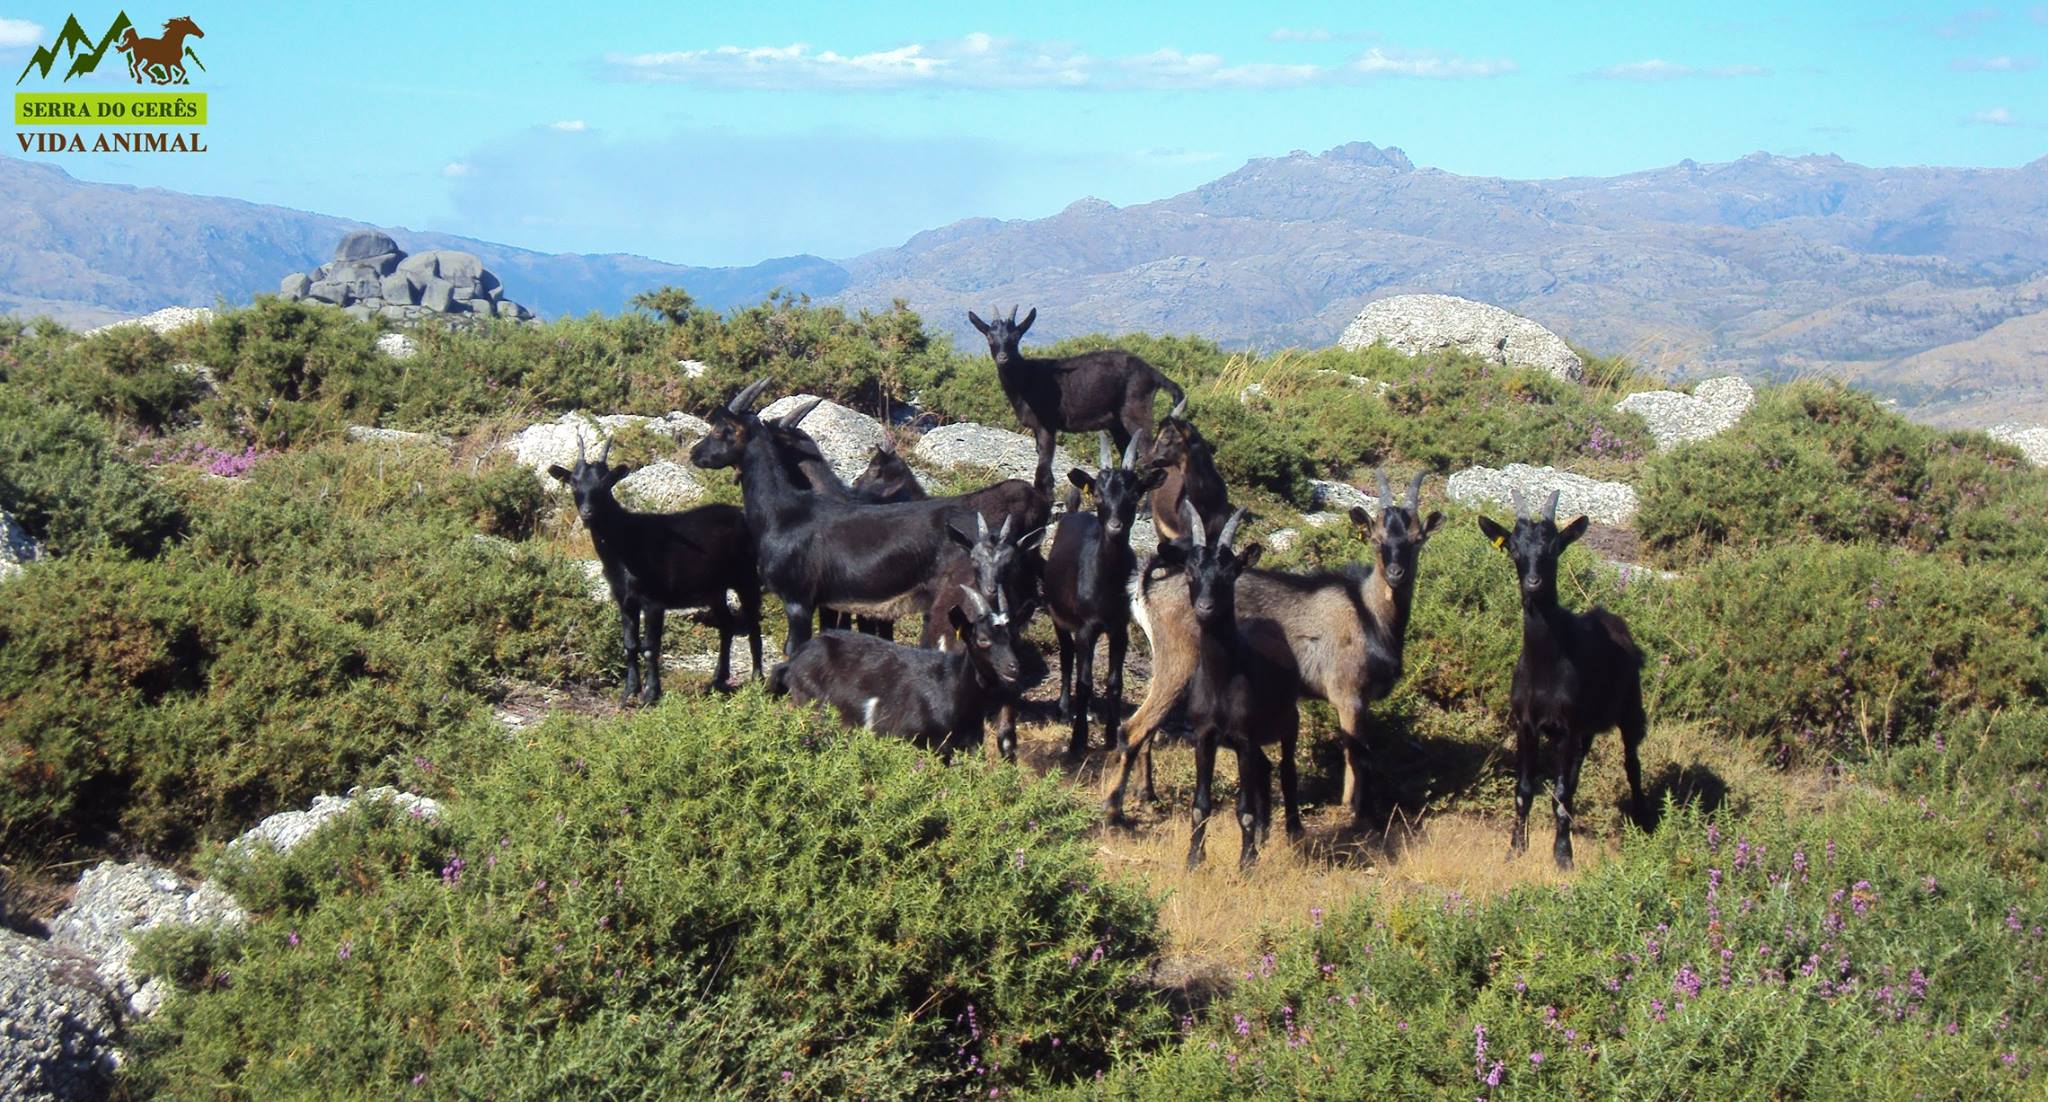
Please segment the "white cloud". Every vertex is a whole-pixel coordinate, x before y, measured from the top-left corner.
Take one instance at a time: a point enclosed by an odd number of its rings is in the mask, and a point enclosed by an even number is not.
[[[1970,72],[2015,72],[2030,71],[2038,66],[2038,59],[2030,56],[1997,55],[1983,58],[1958,58],[1951,61],[1949,66],[1953,71]]]
[[[2002,105],[1973,113],[1967,121],[1974,124],[2005,126],[2013,126],[2018,124],[2018,120],[2010,110]]]
[[[1729,79],[1734,78],[1768,76],[1772,70],[1761,66],[1746,64],[1700,67],[1654,58],[1641,61],[1614,64],[1586,74],[1592,78],[1640,82],[1653,82],[1697,78]]]
[[[451,162],[443,166],[440,174],[444,177],[453,179],[467,177],[473,174],[473,165],[463,162]]]
[[[0,48],[19,48],[39,45],[43,42],[44,29],[40,24],[26,20],[0,18]]]
[[[572,120],[562,120],[549,123],[548,128],[555,131],[578,133],[589,130],[586,121],[579,119]]]
[[[1487,77],[1515,71],[1513,61],[1475,60],[1438,52],[1372,49],[1345,65],[1231,61],[1215,53],[1188,53],[1171,47],[1120,57],[1098,57],[1064,44],[1034,43],[977,33],[960,38],[856,54],[814,49],[808,44],[754,47],[723,46],[698,50],[605,55],[601,65],[615,78],[634,81],[669,82],[732,90],[897,90],[909,88],[1159,90],[1292,88],[1315,84],[1345,83],[1395,76],[1434,78]]]

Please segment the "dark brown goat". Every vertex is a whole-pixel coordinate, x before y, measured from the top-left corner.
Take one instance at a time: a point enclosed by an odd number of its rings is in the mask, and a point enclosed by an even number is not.
[[[1186,534],[1180,521],[1182,501],[1192,502],[1208,527],[1219,527],[1231,514],[1226,485],[1214,462],[1215,448],[1191,422],[1181,417],[1184,404],[1177,404],[1160,426],[1145,465],[1164,469],[1166,477],[1150,495],[1150,509],[1161,542],[1178,539]]]

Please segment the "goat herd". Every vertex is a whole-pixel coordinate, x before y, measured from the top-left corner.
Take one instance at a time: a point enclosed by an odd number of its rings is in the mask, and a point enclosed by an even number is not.
[[[763,670],[759,614],[763,588],[785,603],[788,659],[768,676],[769,691],[833,708],[844,722],[911,738],[944,753],[981,742],[986,716],[996,713],[1000,752],[1014,758],[1019,699],[1045,668],[1024,630],[1043,606],[1059,639],[1061,711],[1070,724],[1070,758],[1088,751],[1096,642],[1107,639],[1106,714],[1119,718],[1129,625],[1135,618],[1150,640],[1153,667],[1144,702],[1113,739],[1122,765],[1104,808],[1118,820],[1134,765],[1143,758],[1146,799],[1154,799],[1150,744],[1161,730],[1191,735],[1197,759],[1190,864],[1201,861],[1217,750],[1227,746],[1238,758],[1242,862],[1251,863],[1271,828],[1271,766],[1262,747],[1277,744],[1287,834],[1301,835],[1295,755],[1301,698],[1326,700],[1335,710],[1346,754],[1344,799],[1358,825],[1371,822],[1364,712],[1399,680],[1419,552],[1443,517],[1419,512],[1423,472],[1396,498],[1381,472],[1378,517],[1356,507],[1349,513],[1373,547],[1373,561],[1310,574],[1256,569],[1262,547],[1234,545],[1245,511],[1232,509],[1210,445],[1188,419],[1183,390],[1140,357],[1114,349],[1055,359],[1027,357],[1017,347],[1037,311],[1017,319],[968,317],[988,339],[1002,389],[1038,448],[1034,481],[1008,479],[968,494],[930,499],[890,444],[847,486],[799,424],[817,402],[766,421],[752,411],[768,380],[754,382],[712,413],[711,430],[690,453],[699,468],[737,468],[744,505],[710,505],[671,515],[626,512],[611,491],[631,470],[607,465],[608,447],[549,473],[570,487],[622,617],[626,699],[658,699],[664,612],[692,608],[721,634],[714,689],[729,683],[732,638],[745,628],[757,679]],[[1518,495],[1513,529],[1481,516],[1481,530],[1514,561],[1523,610],[1523,645],[1511,686],[1518,769],[1511,853],[1524,849],[1527,817],[1546,746],[1559,866],[1570,866],[1573,794],[1593,734],[1619,727],[1636,822],[1645,822],[1637,748],[1645,732],[1639,673],[1643,658],[1621,618],[1598,608],[1576,615],[1557,603],[1558,555],[1587,530],[1586,517],[1557,526],[1557,493],[1533,514]],[[1048,550],[1040,547],[1051,520],[1055,434],[1101,430],[1098,469],[1068,471],[1067,509]],[[1161,544],[1141,565],[1129,544],[1133,520],[1147,498]],[[926,617],[919,647],[894,642],[892,621],[917,612]],[[1154,398],[1164,388],[1175,401],[1155,431]]]

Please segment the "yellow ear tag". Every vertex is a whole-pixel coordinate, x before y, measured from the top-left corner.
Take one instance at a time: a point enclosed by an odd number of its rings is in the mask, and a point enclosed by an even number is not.
[[[1505,541],[1505,537],[1496,536],[1492,541],[1492,544],[1498,549],[1504,550]]]

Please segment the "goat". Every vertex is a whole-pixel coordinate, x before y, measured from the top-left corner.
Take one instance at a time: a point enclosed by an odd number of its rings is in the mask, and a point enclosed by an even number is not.
[[[623,699],[653,703],[661,695],[661,639],[667,610],[703,607],[702,620],[719,629],[721,645],[711,688],[717,691],[728,686],[732,638],[743,624],[747,629],[755,679],[761,677],[760,588],[755,559],[755,546],[741,509],[730,505],[711,504],[679,513],[646,514],[627,511],[617,502],[612,490],[632,469],[608,467],[609,438],[593,463],[585,460],[584,443],[579,435],[577,460],[571,469],[552,464],[547,472],[572,490],[579,515],[590,534],[608,587],[620,613],[626,668]],[[727,601],[727,590],[736,593],[741,609],[736,618]],[[639,656],[647,656],[644,687],[639,674]]]
[[[866,469],[849,485],[840,480],[814,439],[799,427],[802,421],[825,400],[817,397],[770,423],[775,440],[793,460],[796,470],[814,491],[848,500],[875,503],[885,503],[926,499],[928,495],[910,467],[896,454],[893,437],[885,437],[884,445],[878,446]],[[864,632],[890,639],[894,636],[894,620],[865,617],[858,618],[831,608],[818,609],[819,630],[857,628]]]
[[[995,321],[985,321],[969,310],[969,322],[986,337],[1002,388],[1022,426],[1036,438],[1037,462],[1033,485],[1050,498],[1052,490],[1052,457],[1057,433],[1108,429],[1119,450],[1127,448],[1132,440],[1150,437],[1154,421],[1154,395],[1164,387],[1180,405],[1186,399],[1182,388],[1142,358],[1121,350],[1098,350],[1060,358],[1027,357],[1019,350],[1019,341],[1036,319],[1035,306],[1019,324],[1014,305],[1007,318],[992,311]]]
[[[1008,480],[970,494],[891,504],[866,504],[812,492],[792,478],[773,435],[750,409],[768,380],[761,379],[712,412],[712,431],[693,447],[690,460],[700,468],[740,467],[744,514],[756,544],[763,584],[785,601],[789,653],[811,636],[811,614],[821,605],[860,615],[891,618],[930,607],[929,583],[950,548],[946,528],[968,524],[976,514],[999,522],[1008,516],[1028,528],[1044,524],[1051,504],[1024,481]]]
[[[977,516],[977,536],[971,540],[962,533],[949,527],[949,534],[966,552],[949,558],[934,581],[937,596],[928,610],[920,646],[947,651],[956,635],[946,629],[955,610],[966,606],[963,595],[970,590],[980,593],[984,601],[996,601],[1010,618],[1011,631],[1021,639],[1037,606],[1038,582],[1045,564],[1035,549],[1045,530],[1041,527],[1013,541],[1010,537],[1011,521],[1007,517],[998,531],[991,533],[984,518]],[[1016,745],[1016,707],[1013,700],[998,708],[997,746],[1004,760],[1014,760]]]
[[[1186,534],[1179,523],[1181,501],[1193,502],[1207,526],[1221,525],[1231,513],[1225,483],[1214,462],[1214,447],[1191,422],[1181,417],[1185,402],[1176,405],[1161,423],[1146,461],[1147,465],[1165,469],[1166,477],[1150,495],[1150,510],[1161,541],[1177,540]]]
[[[1278,742],[1280,749],[1280,778],[1289,838],[1299,838],[1303,832],[1298,803],[1298,775],[1293,759],[1299,730],[1294,677],[1258,651],[1240,629],[1234,595],[1242,572],[1256,563],[1263,549],[1257,543],[1235,552],[1231,544],[1245,510],[1234,512],[1211,543],[1200,515],[1191,503],[1183,502],[1181,514],[1190,534],[1184,566],[1184,589],[1198,629],[1196,661],[1185,688],[1184,708],[1195,738],[1196,773],[1188,867],[1198,866],[1203,857],[1216,753],[1220,745],[1233,749],[1239,760],[1238,819],[1242,834],[1240,868],[1255,862],[1259,845],[1271,831],[1270,765],[1261,746]]]
[[[1622,618],[1597,606],[1579,615],[1560,606],[1555,586],[1560,553],[1587,531],[1588,519],[1582,515],[1559,530],[1554,519],[1560,493],[1553,491],[1539,516],[1528,515],[1518,489],[1514,491],[1517,520],[1511,532],[1486,516],[1477,519],[1483,533],[1515,562],[1522,607],[1522,645],[1511,683],[1511,720],[1516,732],[1517,778],[1510,858],[1526,849],[1526,821],[1533,795],[1541,743],[1548,741],[1552,750],[1551,777],[1555,827],[1554,858],[1560,869],[1572,867],[1572,803],[1593,735],[1615,726],[1621,733],[1634,822],[1647,830],[1638,749],[1647,729],[1639,676],[1645,658]]]
[[[886,435],[882,444],[876,447],[868,465],[850,486],[856,496],[871,502],[880,503],[921,500],[929,496],[913,471],[898,453],[894,435]]]
[[[1044,569],[1045,600],[1056,631],[1060,658],[1060,706],[1071,722],[1070,758],[1079,758],[1088,748],[1088,715],[1092,701],[1094,655],[1097,639],[1107,636],[1107,670],[1105,687],[1113,731],[1121,721],[1123,671],[1131,614],[1127,588],[1136,565],[1130,546],[1130,529],[1140,499],[1166,477],[1163,470],[1136,471],[1134,464],[1139,441],[1129,440],[1119,465],[1112,452],[1109,434],[1099,434],[1100,470],[1094,477],[1078,467],[1069,472],[1069,481],[1095,498],[1094,512],[1079,511],[1077,494],[1070,493],[1068,510],[1060,524]]]
[[[1236,607],[1241,629],[1257,651],[1293,678],[1301,697],[1328,701],[1333,706],[1346,753],[1345,803],[1359,829],[1371,823],[1364,717],[1369,704],[1386,696],[1402,674],[1404,646],[1420,549],[1444,519],[1439,511],[1420,517],[1420,494],[1425,474],[1419,471],[1408,488],[1406,506],[1394,497],[1384,471],[1377,474],[1380,505],[1378,520],[1358,506],[1349,515],[1373,545],[1374,564],[1305,574],[1253,569],[1245,571],[1236,585]],[[1125,728],[1122,771],[1104,806],[1111,819],[1121,819],[1125,792],[1138,754],[1145,755],[1145,799],[1155,800],[1150,759],[1152,738],[1171,715],[1196,666],[1198,626],[1188,602],[1177,587],[1141,587],[1133,611],[1151,643],[1153,671],[1146,698]],[[1180,545],[1167,543],[1145,569],[1146,578],[1174,566]]]
[[[820,703],[835,709],[845,724],[909,738],[950,758],[955,749],[982,741],[986,714],[994,706],[1012,706],[1026,685],[1026,663],[1002,593],[993,607],[972,587],[964,587],[964,604],[952,607],[948,622],[962,645],[947,652],[918,648],[855,633],[827,631],[805,642],[769,676],[768,691],[803,703]]]

